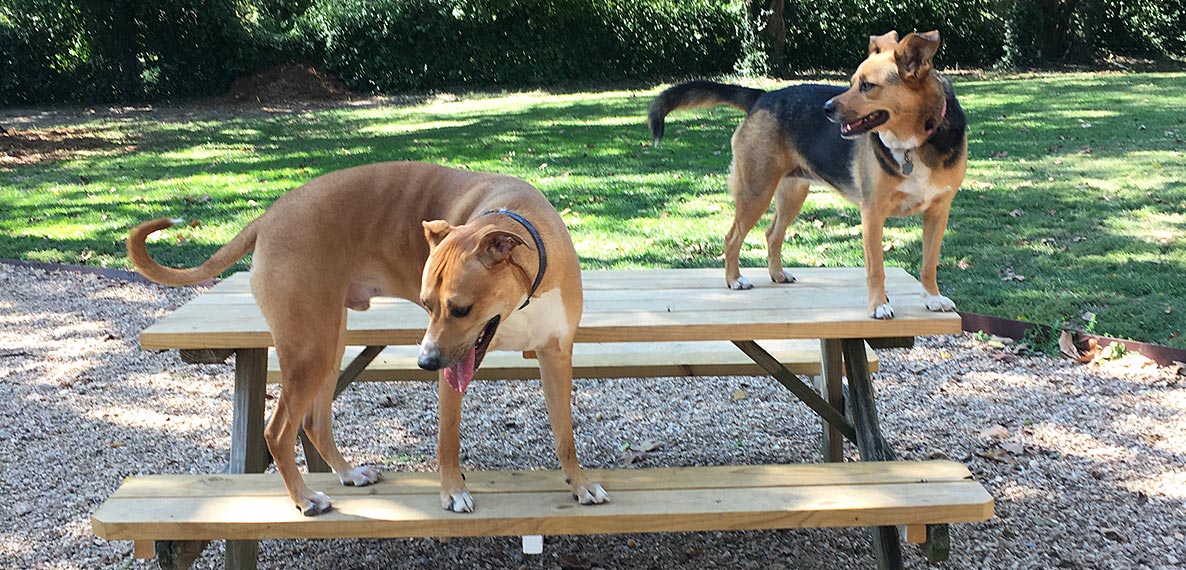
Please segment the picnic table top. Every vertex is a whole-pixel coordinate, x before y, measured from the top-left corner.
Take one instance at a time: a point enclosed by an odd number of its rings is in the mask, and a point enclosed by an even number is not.
[[[961,331],[961,319],[957,314],[927,312],[920,298],[921,284],[901,268],[886,268],[886,288],[897,315],[893,320],[875,320],[867,317],[864,268],[792,268],[799,282],[780,286],[770,282],[764,268],[742,270],[757,285],[750,291],[733,291],[725,288],[722,269],[654,269],[583,271],[584,312],[576,338],[577,342],[663,342],[667,341],[874,338],[953,334]],[[272,337],[250,293],[248,272],[241,272],[231,276],[142,332],[140,338],[143,349],[239,349],[272,347]],[[349,311],[347,337],[348,345],[415,345],[422,339],[428,318],[424,310],[414,303],[393,298],[376,298],[368,311]]]

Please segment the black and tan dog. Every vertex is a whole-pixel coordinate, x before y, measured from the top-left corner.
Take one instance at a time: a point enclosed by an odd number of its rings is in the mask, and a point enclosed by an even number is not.
[[[869,316],[881,320],[895,316],[885,291],[882,238],[886,218],[923,213],[923,255],[921,275],[925,305],[931,311],[953,311],[954,303],[939,293],[935,269],[952,202],[966,171],[966,120],[948,81],[932,71],[932,58],[939,45],[939,32],[911,33],[899,42],[896,31],[870,38],[868,54],[851,78],[851,86],[799,85],[772,92],[705,81],[688,82],[666,89],[651,104],[649,122],[656,145],[663,134],[665,115],[677,109],[727,104],[748,113],[732,137],[733,160],[728,183],[736,205],[735,220],[725,239],[726,283],[733,289],[749,289],[754,285],[740,275],[738,258],[744,238],[774,201],[776,215],[767,230],[769,276],[776,283],[795,281],[781,264],[781,248],[786,229],[799,212],[811,181],[824,181],[860,207],[867,274]]]

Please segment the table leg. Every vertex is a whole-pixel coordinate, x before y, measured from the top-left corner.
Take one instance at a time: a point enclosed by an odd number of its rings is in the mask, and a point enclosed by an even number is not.
[[[833,339],[821,339],[821,384],[819,388],[821,395],[828,403],[838,410],[844,411],[845,407],[843,399],[843,362],[841,341]],[[824,462],[843,462],[843,434],[826,421],[822,419],[822,453]]]
[[[848,408],[856,431],[856,441],[862,461],[893,461],[896,455],[883,436],[879,424],[874,393],[867,364],[864,339],[844,339],[842,345],[849,384],[850,399]],[[873,546],[880,570],[895,570],[903,568],[902,553],[897,527],[892,526],[873,528]]]
[[[267,466],[269,456],[263,435],[264,407],[267,367],[267,349],[254,348],[236,350],[233,416],[232,423],[230,473],[261,473]],[[227,540],[225,568],[229,570],[253,570],[257,567],[258,541],[250,540]]]

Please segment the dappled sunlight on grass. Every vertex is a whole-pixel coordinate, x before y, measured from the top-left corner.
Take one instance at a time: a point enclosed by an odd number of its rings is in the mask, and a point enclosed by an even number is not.
[[[730,159],[729,140],[742,115],[732,108],[701,109],[671,114],[663,146],[651,148],[644,118],[655,89],[565,93],[539,91],[413,97],[392,105],[360,104],[278,113],[157,113],[79,123],[96,130],[139,138],[138,152],[90,157],[0,171],[6,179],[0,190],[0,256],[125,267],[122,240],[127,227],[143,219],[162,216],[199,220],[199,226],[171,230],[152,250],[164,264],[192,265],[209,255],[285,191],[326,172],[365,163],[392,160],[418,160],[521,177],[539,187],[568,221],[585,268],[646,266],[717,267],[733,211],[725,180]],[[1186,108],[1186,74],[1050,74],[1041,76],[954,80],[970,123],[969,177],[955,202],[940,265],[940,287],[964,310],[1071,325],[1088,310],[1097,316],[1096,332],[1186,347],[1186,284],[1166,274],[1186,268],[1186,227],[1176,215],[1186,210],[1185,118],[1175,109]],[[783,255],[788,265],[862,265],[858,211],[837,195],[816,186],[789,232]],[[891,221],[886,229],[887,262],[917,274],[921,250],[921,225],[917,217]],[[765,265],[767,215],[745,242],[742,257],[746,265]],[[1010,270],[1025,281],[1001,281]]]

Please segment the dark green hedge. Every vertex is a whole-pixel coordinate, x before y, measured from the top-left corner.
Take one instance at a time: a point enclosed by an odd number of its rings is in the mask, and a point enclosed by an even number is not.
[[[722,2],[659,0],[634,1],[574,0],[563,2],[543,0],[322,0],[315,3],[297,27],[310,52],[354,89],[381,91],[432,88],[464,84],[495,85],[549,84],[576,81],[608,81],[690,73],[718,73],[731,68],[741,48],[735,10]]]
[[[233,80],[256,69],[287,61],[303,61],[329,69],[357,91],[427,90],[465,86],[522,86],[685,77],[765,69],[741,0],[77,0],[1,0],[0,5],[0,105],[145,100],[212,95],[224,92]],[[939,29],[944,37],[940,66],[1024,66],[1095,60],[1107,54],[1162,57],[1186,55],[1185,0],[785,0],[787,35],[783,62],[771,70],[775,74],[806,69],[850,69],[863,54],[870,33]]]

